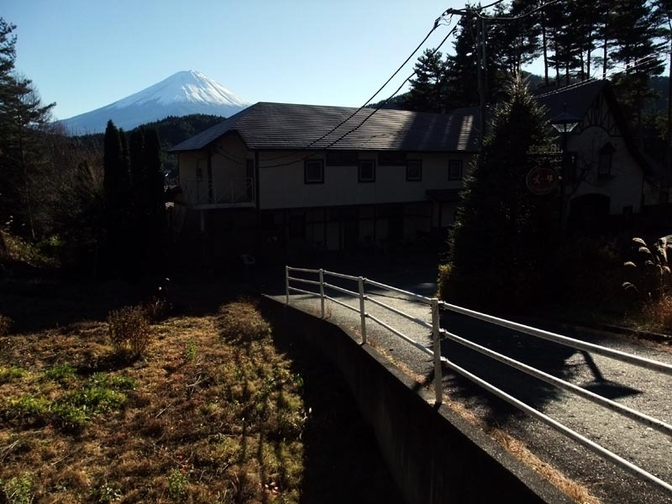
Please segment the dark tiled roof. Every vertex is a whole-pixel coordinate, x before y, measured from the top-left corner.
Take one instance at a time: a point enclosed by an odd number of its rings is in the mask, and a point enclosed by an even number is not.
[[[536,94],[537,99],[548,109],[548,118],[550,119],[564,112],[580,117],[584,117],[589,107],[594,101],[599,94],[603,92],[608,85],[608,81],[604,80],[590,80],[581,82],[561,88],[548,91],[543,91]]]
[[[172,148],[171,153],[199,150],[226,134],[238,133],[250,150],[298,150],[302,149],[373,150],[456,152],[461,151],[476,152],[478,143],[478,109],[461,109],[452,114],[417,113],[406,111],[382,109],[374,113],[374,109],[358,109],[343,107],[303,105],[260,102]],[[354,113],[353,117],[331,132],[332,129]]]

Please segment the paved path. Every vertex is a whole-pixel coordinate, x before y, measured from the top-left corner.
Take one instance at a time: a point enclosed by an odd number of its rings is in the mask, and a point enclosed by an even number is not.
[[[672,377],[655,373],[598,355],[591,355],[450,313],[443,313],[442,327],[467,338],[663,421],[672,423]],[[449,341],[443,341],[441,353],[452,361],[482,377],[558,421],[668,482],[672,482],[672,439],[653,430],[489,359]],[[594,495],[609,503],[672,503],[671,497],[595,455],[537,420],[532,419],[458,375],[444,368],[444,394],[460,402],[487,423],[498,426],[524,442],[532,452],[570,477],[588,486]],[[369,320],[367,324],[367,336],[376,347],[417,374],[430,378],[433,369],[431,357]],[[549,325],[545,329],[644,357],[672,364],[672,355],[660,347],[648,346],[609,334]],[[369,278],[430,297],[435,291],[434,268],[420,264],[413,267],[378,268]],[[366,311],[382,320],[431,349],[431,335],[428,329],[368,302]],[[370,296],[430,323],[430,308],[401,295],[374,290],[366,290]],[[359,332],[360,315],[327,300],[327,314],[333,322]],[[303,295],[292,295],[291,304],[319,316],[319,299]],[[335,291],[332,296],[357,308],[359,302]],[[355,290],[357,285],[332,278],[330,282]]]

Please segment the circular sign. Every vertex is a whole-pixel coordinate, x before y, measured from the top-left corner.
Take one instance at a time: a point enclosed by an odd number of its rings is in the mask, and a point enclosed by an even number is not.
[[[535,167],[528,172],[526,179],[526,185],[531,192],[536,195],[543,195],[548,194],[554,191],[558,185],[559,178],[558,175],[554,169],[547,167]]]

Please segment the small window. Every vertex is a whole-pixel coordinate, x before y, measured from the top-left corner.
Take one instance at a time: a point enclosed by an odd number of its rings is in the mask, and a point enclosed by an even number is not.
[[[358,167],[358,182],[363,183],[375,182],[375,160],[360,160]]]
[[[462,169],[463,165],[462,160],[449,160],[449,180],[462,180]]]
[[[613,154],[615,151],[615,149],[611,143],[608,143],[602,147],[599,152],[598,171],[598,178],[603,178],[610,177],[612,173],[612,168]]]
[[[406,163],[406,181],[422,181],[422,160],[408,160]]]
[[[304,161],[304,183],[309,184],[320,184],[324,183],[324,164],[323,160],[319,159],[308,159]]]

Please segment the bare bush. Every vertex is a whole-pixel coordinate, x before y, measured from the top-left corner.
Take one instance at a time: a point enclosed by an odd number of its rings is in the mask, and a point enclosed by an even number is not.
[[[4,336],[8,334],[13,324],[13,322],[11,318],[7,316],[0,314],[0,336]]]
[[[271,326],[262,316],[254,302],[247,300],[242,300],[230,303],[220,307],[217,322],[218,326],[223,337],[232,340],[252,341],[262,339],[271,335]]]
[[[134,306],[132,307],[126,307],[110,312],[108,316],[108,331],[111,341],[117,352],[128,354],[132,357],[136,358],[144,354],[152,339],[152,335],[149,321],[147,317],[146,310],[142,307]]]

